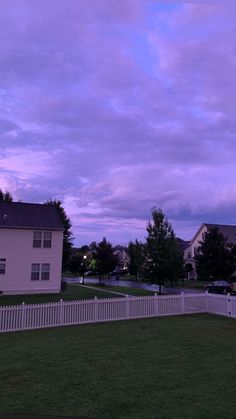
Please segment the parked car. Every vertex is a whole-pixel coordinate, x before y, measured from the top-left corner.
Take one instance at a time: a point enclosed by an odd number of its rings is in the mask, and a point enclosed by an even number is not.
[[[232,294],[236,294],[236,282],[232,282],[222,280],[216,281],[215,281],[206,285],[206,291],[213,293],[221,293],[225,294],[229,293]]]
[[[124,275],[127,274],[127,269],[117,269],[115,270],[111,272],[110,271],[110,276]]]

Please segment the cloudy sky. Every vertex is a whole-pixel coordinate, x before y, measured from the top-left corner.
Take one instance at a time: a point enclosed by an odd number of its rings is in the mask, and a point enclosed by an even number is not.
[[[0,0],[0,188],[9,190],[16,200],[27,202],[43,202],[51,197],[61,199],[72,221],[75,244],[83,244],[106,237],[113,243],[125,243],[132,239],[143,239],[152,206],[162,208],[180,238],[189,240],[201,222],[236,223],[236,117],[236,1],[226,0],[172,0]]]

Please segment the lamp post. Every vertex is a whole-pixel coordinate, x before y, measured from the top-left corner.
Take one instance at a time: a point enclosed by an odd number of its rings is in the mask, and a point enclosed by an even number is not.
[[[82,283],[84,286],[84,282],[85,270],[85,264],[87,256],[85,255],[83,255],[83,279]]]

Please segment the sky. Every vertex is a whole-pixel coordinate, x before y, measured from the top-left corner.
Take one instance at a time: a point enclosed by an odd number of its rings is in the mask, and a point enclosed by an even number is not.
[[[129,240],[143,240],[146,235],[146,227],[153,207],[161,208],[172,225],[177,236],[189,241],[202,222],[236,224],[236,117],[236,2],[232,0],[191,0],[185,1],[129,0],[0,0],[0,188],[11,192],[16,201],[42,203],[49,199],[60,199],[71,220],[75,246],[106,238],[114,244],[127,244]]]

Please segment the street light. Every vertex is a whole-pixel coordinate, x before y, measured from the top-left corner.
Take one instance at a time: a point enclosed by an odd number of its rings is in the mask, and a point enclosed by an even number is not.
[[[84,286],[84,282],[85,268],[85,264],[87,256],[85,255],[83,255],[83,279],[82,283]]]

